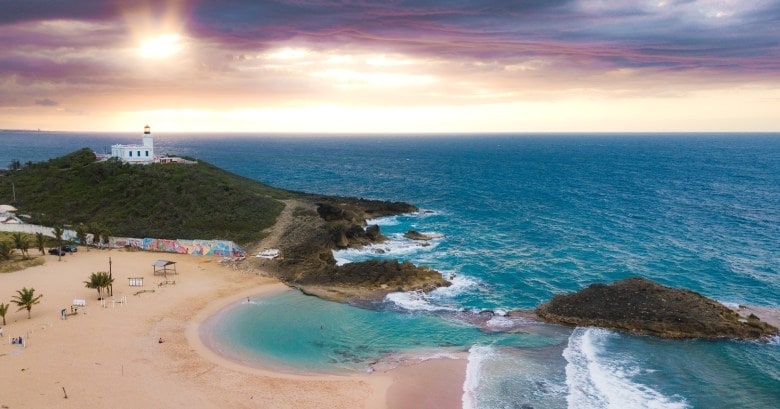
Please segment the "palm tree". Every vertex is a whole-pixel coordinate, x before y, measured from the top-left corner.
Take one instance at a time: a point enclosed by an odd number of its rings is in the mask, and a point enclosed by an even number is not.
[[[103,290],[111,286],[113,282],[113,278],[110,277],[108,272],[98,272],[96,273],[92,273],[89,278],[89,281],[84,281],[86,287],[89,288],[97,289],[99,297],[99,300],[103,298],[102,295]]]
[[[16,249],[19,249],[22,254],[22,256],[26,256],[27,251],[29,248],[29,244],[27,238],[24,234],[20,232],[16,232],[11,235],[14,241],[14,245]]]
[[[62,226],[57,226],[53,227],[53,233],[57,242],[57,245],[60,250],[57,254],[58,254],[58,261],[61,261],[61,257],[62,251],[61,252],[62,244],[62,237],[64,233],[64,230]]]
[[[45,236],[41,233],[39,232],[35,234],[35,244],[37,248],[41,253],[43,255],[45,255]]]
[[[26,309],[28,313],[28,319],[32,318],[30,313],[32,306],[39,303],[42,295],[34,296],[35,289],[33,288],[28,289],[25,287],[21,290],[17,290],[17,294],[12,298],[11,302],[15,303],[19,308],[17,311],[22,311],[20,310]]]
[[[21,244],[22,244],[21,250],[25,258],[29,258],[29,250],[30,244],[26,237],[22,242]]]
[[[0,240],[0,260],[11,260],[12,256],[12,253],[14,249],[12,245],[6,241]]]
[[[6,314],[8,310],[9,306],[9,304],[3,304],[1,301],[0,304],[0,316],[2,317],[3,321],[3,326],[7,325],[6,322]]]

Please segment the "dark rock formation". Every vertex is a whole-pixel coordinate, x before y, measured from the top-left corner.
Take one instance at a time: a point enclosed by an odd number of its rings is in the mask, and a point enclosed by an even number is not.
[[[431,236],[424,234],[414,230],[410,230],[404,234],[404,237],[414,240],[425,241],[430,240],[433,238]]]
[[[361,300],[380,300],[389,292],[418,290],[427,291],[450,284],[437,271],[405,262],[374,260],[337,266],[332,253],[332,249],[355,248],[386,240],[377,225],[364,227],[367,210],[357,207],[362,203],[369,203],[372,214],[389,215],[395,209],[407,210],[416,209],[412,206],[389,202],[367,201],[356,199],[346,204],[336,204],[331,201],[322,201],[323,197],[317,197],[317,202],[301,202],[297,208],[291,212],[292,218],[276,242],[267,245],[280,249],[284,258],[272,261],[257,261],[283,281],[309,294],[336,301],[349,302],[362,306]],[[387,203],[387,207],[382,207],[380,203]]]
[[[746,319],[742,318],[734,311],[693,291],[670,288],[642,278],[630,278],[607,285],[594,284],[578,292],[565,295],[557,295],[547,303],[540,305],[535,312],[542,319],[548,322],[578,326],[597,326],[668,338],[721,338],[756,339],[778,333],[778,329],[754,317]]]
[[[369,306],[371,301],[381,301],[389,292],[406,291],[430,291],[442,286],[447,286],[451,284],[443,279],[440,273],[432,269],[407,262],[400,263],[396,260],[370,260],[367,261],[336,266],[308,275],[294,285],[299,288],[305,293],[336,301],[345,302],[364,307]]]

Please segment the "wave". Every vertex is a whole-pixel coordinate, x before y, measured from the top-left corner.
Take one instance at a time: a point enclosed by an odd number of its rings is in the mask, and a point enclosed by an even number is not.
[[[618,408],[679,409],[690,407],[682,397],[669,397],[647,385],[635,382],[632,378],[640,373],[641,369],[625,355],[609,354],[604,345],[611,336],[619,336],[607,330],[592,328],[583,328],[577,327],[570,336],[567,348],[562,353],[567,362],[565,370],[568,389],[567,402],[569,407],[588,409]]]
[[[413,213],[382,217],[370,219],[366,219],[366,224],[370,225],[375,224],[381,226],[395,226],[403,223],[403,219],[411,218],[412,219],[425,218],[434,216],[443,215],[441,211],[425,209],[421,209],[420,211]]]
[[[566,407],[566,389],[563,373],[563,364],[556,362],[560,356],[561,347],[541,348],[510,348],[492,345],[473,345],[469,351],[465,381],[463,386],[462,405],[463,409],[492,408],[543,408],[558,409]]]
[[[463,409],[477,409],[477,394],[479,390],[482,369],[485,364],[495,353],[495,346],[490,346],[474,345],[469,350],[468,360],[465,380],[463,386],[462,405]]]
[[[430,302],[430,295],[421,291],[412,291],[410,292],[399,292],[387,294],[385,297],[385,301],[390,302],[405,310],[412,311],[425,311],[432,312],[436,311],[443,312],[456,312],[460,309],[452,307],[434,304]]]
[[[475,287],[479,283],[474,279],[464,275],[459,275],[452,273],[446,273],[442,276],[452,284],[448,287],[440,287],[428,293],[420,291],[401,292],[391,293],[385,296],[385,301],[390,302],[403,309],[411,311],[425,311],[458,312],[462,309],[443,305],[446,301]]]
[[[366,219],[366,225],[379,225],[380,227],[385,226],[394,226],[400,224],[399,216],[390,216],[371,219]]]
[[[434,232],[427,233],[438,237],[427,241],[417,241],[406,238],[401,233],[393,234],[387,242],[373,244],[357,249],[352,248],[341,250],[334,250],[333,254],[339,266],[347,263],[377,258],[395,258],[404,256],[409,257],[421,252],[429,252],[436,248],[441,242],[443,235]]]

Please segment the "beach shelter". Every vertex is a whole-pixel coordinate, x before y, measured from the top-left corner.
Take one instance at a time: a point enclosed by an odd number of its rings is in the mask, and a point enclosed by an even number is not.
[[[162,260],[158,260],[153,263],[154,273],[155,276],[160,275],[167,277],[168,273],[169,274],[177,275],[176,267],[175,265],[176,263],[172,261]]]

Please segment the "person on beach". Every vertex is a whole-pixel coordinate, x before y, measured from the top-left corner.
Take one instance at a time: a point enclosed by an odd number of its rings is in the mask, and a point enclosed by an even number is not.
[[[160,337],[158,341],[159,344],[165,343],[164,342],[163,338]]]

